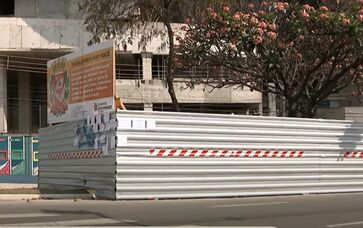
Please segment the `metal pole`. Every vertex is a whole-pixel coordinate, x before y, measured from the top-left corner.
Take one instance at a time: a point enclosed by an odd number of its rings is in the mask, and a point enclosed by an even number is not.
[[[42,118],[41,113],[42,109],[41,108],[41,104],[39,104],[39,128],[43,127],[42,126],[41,124],[42,122]]]

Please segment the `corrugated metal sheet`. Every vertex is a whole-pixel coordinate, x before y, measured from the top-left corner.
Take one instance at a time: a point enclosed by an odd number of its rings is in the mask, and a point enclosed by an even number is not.
[[[46,194],[50,192],[52,193],[56,190],[59,193],[66,190],[93,190],[99,196],[110,198],[115,198],[115,156],[116,118],[114,113],[106,118],[94,118],[87,120],[77,121],[58,125],[46,128],[40,130],[39,143],[40,150],[39,155],[39,186],[41,193]],[[112,136],[114,140],[111,140]]]
[[[363,154],[359,152],[363,150],[363,125],[350,121],[289,118],[258,117],[225,115],[155,112],[122,111],[117,114],[118,124],[117,170],[116,179],[117,199],[170,198],[213,197],[313,193],[344,192],[363,191]]]
[[[75,138],[80,122],[74,122],[43,129],[40,134],[40,176],[39,180],[41,189],[94,189],[98,195],[114,199],[181,198],[206,197],[220,197],[314,193],[350,192],[363,191],[363,124],[350,121],[265,117],[161,112],[121,111],[109,118],[112,126],[109,130],[112,136],[117,136],[117,148],[109,147],[100,155],[96,149],[79,147],[80,143]],[[91,155],[96,157],[82,158]]]

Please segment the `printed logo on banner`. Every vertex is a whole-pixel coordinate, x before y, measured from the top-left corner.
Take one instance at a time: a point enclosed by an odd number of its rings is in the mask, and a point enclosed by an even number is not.
[[[68,108],[69,88],[70,85],[69,79],[66,68],[66,58],[60,58],[55,61],[51,64],[51,68],[53,73],[50,76],[49,92],[50,94],[50,112],[56,116],[63,116]]]
[[[97,112],[101,113],[106,110],[109,111],[113,110],[113,106],[112,105],[107,103],[108,102],[102,102],[100,103],[95,103],[94,106],[94,111]]]

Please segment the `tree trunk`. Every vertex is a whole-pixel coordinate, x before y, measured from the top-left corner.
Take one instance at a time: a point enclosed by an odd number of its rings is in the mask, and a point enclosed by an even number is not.
[[[298,112],[297,109],[297,105],[296,101],[295,101],[291,99],[287,99],[287,108],[286,106],[287,115],[285,116],[290,117],[297,117]]]
[[[313,108],[311,105],[307,105],[307,107],[301,111],[301,114],[303,118],[314,118],[316,111],[316,107],[314,106]]]
[[[177,112],[181,111],[180,110],[179,104],[175,93],[173,82],[173,78],[172,65],[174,54],[174,36],[170,20],[170,4],[166,4],[165,7],[166,8],[164,24],[166,26],[168,34],[169,48],[169,52],[167,68],[167,74],[165,78],[167,83],[168,88],[168,92],[171,98],[173,110]]]

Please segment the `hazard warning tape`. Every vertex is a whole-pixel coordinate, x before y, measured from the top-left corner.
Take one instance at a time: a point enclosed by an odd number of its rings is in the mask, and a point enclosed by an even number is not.
[[[149,149],[149,156],[162,157],[234,157],[257,158],[300,158],[304,156],[304,151],[263,151],[259,150],[253,151],[249,150],[245,151],[237,150],[230,151],[232,150],[191,150],[161,149]]]
[[[102,151],[100,150],[94,150],[90,151],[82,151],[68,152],[50,153],[48,156],[48,158],[54,160],[73,159],[78,159],[93,158],[97,158],[102,156]]]
[[[363,158],[363,152],[345,152],[344,155],[344,157],[349,158]]]

